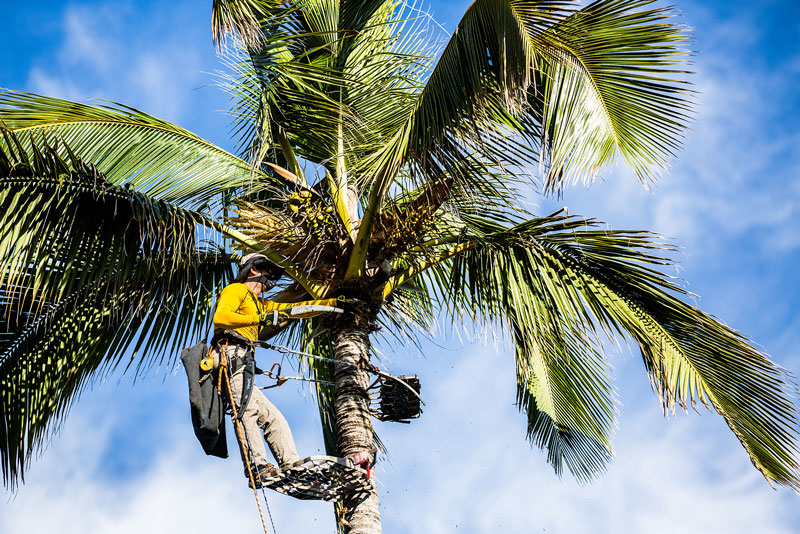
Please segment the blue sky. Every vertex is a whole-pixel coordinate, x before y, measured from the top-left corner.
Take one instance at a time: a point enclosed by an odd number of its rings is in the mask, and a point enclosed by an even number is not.
[[[718,416],[707,411],[663,418],[636,352],[625,347],[610,354],[621,404],[615,458],[605,475],[586,487],[553,474],[542,453],[525,443],[525,422],[514,406],[513,358],[506,342],[454,331],[443,324],[439,338],[417,350],[387,347],[384,364],[391,372],[420,374],[427,406],[422,418],[409,425],[377,424],[391,455],[377,469],[385,532],[468,532],[800,532],[799,498],[787,490],[773,491],[750,464],[743,449]],[[537,199],[541,213],[566,204],[572,213],[595,217],[615,228],[658,230],[684,249],[679,274],[700,297],[699,305],[752,339],[796,375],[800,370],[800,283],[796,275],[800,254],[800,234],[794,226],[800,214],[800,92],[800,5],[792,2],[676,2],[684,23],[693,27],[698,115],[677,162],[651,193],[642,189],[623,168],[610,169],[589,188],[570,188],[561,200]],[[75,405],[62,430],[31,468],[25,486],[0,502],[0,533],[116,533],[232,530],[258,531],[258,516],[235,457],[226,461],[205,457],[191,434],[183,373],[160,370],[137,381],[117,375],[87,391]],[[210,2],[168,2],[15,2],[4,6],[4,32],[0,37],[0,86],[84,101],[96,97],[122,102],[181,125],[230,150],[225,95],[214,87],[210,73],[219,68],[210,39]],[[290,421],[302,455],[318,454],[322,446],[313,398],[301,387],[289,384],[270,395]],[[331,506],[270,494],[270,504],[278,532],[333,532]],[[468,4],[464,2],[433,2],[433,15],[451,31]],[[213,501],[221,510],[203,516]],[[262,353],[261,363],[271,362],[272,354]]]

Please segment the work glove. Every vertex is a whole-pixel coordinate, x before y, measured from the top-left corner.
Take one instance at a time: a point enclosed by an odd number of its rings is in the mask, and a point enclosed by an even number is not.
[[[262,326],[278,326],[279,323],[288,318],[287,314],[278,310],[274,310],[259,315],[259,324]]]

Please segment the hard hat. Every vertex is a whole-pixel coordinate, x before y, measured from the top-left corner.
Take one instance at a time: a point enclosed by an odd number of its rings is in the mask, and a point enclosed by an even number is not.
[[[239,272],[236,278],[237,281],[243,281],[247,276],[253,267],[268,271],[270,277],[276,280],[280,279],[284,272],[283,268],[270,261],[264,254],[258,253],[251,253],[242,257],[239,263]]]

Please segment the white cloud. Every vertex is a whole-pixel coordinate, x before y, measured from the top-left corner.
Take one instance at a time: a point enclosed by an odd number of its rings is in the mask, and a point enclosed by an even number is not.
[[[112,39],[108,39],[108,32],[119,20],[119,14],[115,13],[108,9],[92,9],[70,6],[67,10],[64,17],[64,44],[59,55],[62,62],[76,67],[87,66],[95,70],[102,70],[113,66],[111,54],[117,47]],[[97,22],[103,22],[102,27]]]
[[[400,526],[389,531],[415,531],[423,524],[427,532],[495,532],[514,533],[543,532],[653,532],[787,532],[800,517],[792,511],[791,501],[771,491],[750,465],[743,450],[714,415],[683,416],[669,422],[661,419],[654,399],[623,409],[622,429],[617,442],[617,457],[607,473],[590,485],[581,487],[566,475],[559,481],[538,451],[530,451],[523,440],[524,420],[511,405],[514,386],[510,366],[487,366],[488,358],[473,351],[467,358],[462,354],[445,382],[430,386],[438,393],[428,395],[432,411],[404,436],[392,436],[395,470],[383,477],[389,495],[384,495],[384,519]],[[622,398],[640,400],[628,390]]]
[[[93,7],[72,5],[66,6],[63,17],[63,39],[54,58],[44,64],[33,64],[30,69],[28,82],[34,92],[83,102],[91,98],[111,100],[131,105],[149,113],[174,122],[189,119],[190,104],[196,97],[193,92],[197,87],[208,83],[209,77],[201,72],[209,69],[204,62],[215,59],[212,55],[203,56],[197,45],[195,34],[200,28],[170,27],[170,31],[165,33],[164,21],[148,26],[135,28],[128,24],[129,10],[108,4]]]
[[[189,89],[186,85],[186,79],[198,80],[199,73],[195,73],[194,76],[187,76],[181,69],[176,72],[175,63],[179,55],[177,51],[168,49],[158,53],[146,52],[136,59],[134,66],[129,74],[131,89],[140,95],[146,109],[150,113],[158,116],[171,117],[177,117],[181,115],[185,96],[181,94]]]
[[[643,376],[620,393],[624,403],[616,458],[605,475],[583,488],[566,475],[559,481],[538,450],[531,450],[524,438],[524,418],[514,406],[512,359],[477,344],[458,351],[440,351],[427,344],[428,361],[407,361],[402,354],[395,355],[397,367],[411,367],[422,376],[425,413],[410,425],[378,423],[378,431],[390,448],[390,459],[382,459],[378,471],[385,532],[502,532],[511,534],[535,532],[726,532],[788,532],[800,517],[787,491],[772,492],[747,461],[746,455],[720,419],[710,414],[685,416],[665,422]],[[202,455],[189,427],[183,377],[177,376],[158,387],[143,383],[134,388],[109,384],[86,394],[68,421],[64,432],[34,465],[27,482],[12,501],[0,507],[0,532],[86,534],[152,532],[259,531],[260,524],[252,493],[247,489],[238,458],[223,461]],[[328,503],[299,501],[269,492],[269,501],[278,532],[332,533],[332,509]],[[314,408],[286,385],[276,402],[285,410],[304,454],[315,454],[321,443]],[[619,363],[626,387],[637,362],[628,358]],[[119,474],[113,460],[118,456],[134,455],[127,473]],[[155,439],[144,452],[136,443],[143,432]]]
[[[74,101],[84,100],[85,96],[84,91],[75,85],[75,84],[65,80],[58,76],[53,76],[48,73],[48,70],[35,67],[29,72],[29,83],[33,91],[45,95]]]

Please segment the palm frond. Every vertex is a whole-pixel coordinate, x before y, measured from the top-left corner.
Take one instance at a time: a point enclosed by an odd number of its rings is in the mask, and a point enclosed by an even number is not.
[[[345,158],[344,167],[357,167],[359,158],[374,151],[386,141],[385,133],[394,131],[404,120],[428,60],[424,51],[426,40],[418,40],[421,17],[408,19],[403,1],[393,0],[358,9],[349,15],[357,18],[350,23],[364,27],[356,30],[340,18],[341,10],[349,7],[327,2],[305,2],[281,15],[273,14],[264,23],[264,40],[257,49],[244,45],[232,50],[226,61],[230,72],[224,75],[226,88],[234,98],[233,114],[235,131],[243,151],[260,157],[272,150],[276,130],[284,133],[286,142],[297,149],[297,154],[309,161],[326,167],[334,175],[336,158]],[[408,34],[402,34],[402,29],[408,27]]]
[[[304,57],[282,56],[289,53],[286,44],[297,36],[276,36],[258,52],[241,48],[229,50],[223,58],[228,71],[220,74],[223,88],[231,94],[234,103],[230,112],[233,120],[233,131],[242,155],[257,164],[279,149],[276,143],[276,129],[280,129],[290,146],[295,148],[298,156],[315,163],[331,160],[335,157],[337,117],[348,115],[348,111],[325,91],[323,85],[340,86],[344,84],[342,73],[320,61],[308,64]]]
[[[569,339],[569,333],[561,332],[547,340],[558,339],[558,348],[546,345],[544,350],[532,340],[526,340],[529,346],[524,352],[517,350],[517,404],[525,412],[528,420],[527,435],[531,443],[546,451],[548,460],[557,475],[561,475],[564,464],[579,481],[586,482],[605,470],[613,455],[611,432],[615,414],[614,397],[608,377],[607,366],[602,357],[587,349],[585,340]]]
[[[212,36],[214,44],[221,48],[225,46],[227,36],[232,33],[250,46],[257,46],[261,37],[261,19],[270,13],[270,8],[280,3],[261,0],[213,0],[212,9]]]
[[[341,0],[339,4],[338,27],[339,31],[355,35],[369,28],[374,21],[374,16],[379,10],[384,9],[392,10],[397,8],[398,4],[397,0]]]
[[[409,282],[394,290],[389,298],[382,308],[377,320],[384,338],[392,338],[388,341],[395,341],[402,346],[410,344],[421,350],[420,335],[433,335],[436,324],[434,300],[425,287]]]
[[[469,249],[454,258],[449,291],[453,299],[466,298],[474,320],[490,321],[505,320],[513,335],[516,347],[517,398],[520,408],[526,411],[528,419],[528,436],[532,443],[547,450],[548,460],[559,475],[565,465],[579,480],[586,481],[603,471],[612,454],[611,437],[615,414],[614,397],[608,374],[608,365],[596,346],[596,341],[572,303],[565,301],[559,291],[569,291],[568,282],[546,269],[528,249],[491,245],[489,236],[484,245]]]
[[[675,297],[683,291],[651,270],[637,265],[630,254],[606,251],[617,243],[598,232],[589,232],[575,245],[564,245],[562,234],[551,241],[566,271],[577,276],[576,286],[601,323],[625,330],[639,345],[654,388],[659,395],[665,410],[701,403],[720,414],[743,445],[753,463],[766,479],[789,487],[796,491],[800,491],[800,462],[798,458],[798,413],[791,400],[797,392],[788,373],[770,360],[767,355],[751,346],[749,340],[709,315]],[[646,247],[650,244],[639,242],[640,246]]]
[[[571,372],[589,373],[571,386],[582,384],[589,390],[573,392],[578,397],[592,397],[603,391],[602,381],[588,379],[599,376],[600,363],[593,368],[580,363],[599,361],[587,357],[598,332],[627,334],[639,345],[653,385],[666,410],[701,402],[719,413],[739,439],[754,464],[767,479],[797,490],[800,486],[798,455],[798,413],[791,400],[795,391],[786,372],[749,344],[747,339],[678,297],[687,293],[658,270],[671,262],[662,253],[670,248],[645,232],[599,230],[595,221],[555,215],[508,226],[490,220],[464,217],[470,226],[477,228],[476,243],[454,259],[451,282],[442,284],[441,292],[450,287],[450,304],[472,310],[474,317],[504,317],[510,321],[519,350],[526,350],[525,340],[533,339],[545,363],[559,362],[557,355],[545,356],[556,347],[564,352],[560,359],[577,365]],[[544,379],[533,358],[530,370],[536,377],[535,390]],[[546,442],[546,432],[533,435],[542,443]],[[602,411],[586,420],[603,421]],[[563,332],[573,337],[571,341],[558,340]],[[590,427],[577,427],[585,436]],[[537,400],[536,409],[547,405]],[[537,352],[526,349],[530,358]],[[521,376],[519,382],[523,384],[528,375]],[[590,458],[599,459],[586,451]]]
[[[59,99],[12,91],[1,91],[0,96],[0,119],[8,130],[16,134],[20,145],[30,152],[34,145],[45,143],[56,148],[60,157],[69,162],[65,144],[75,156],[88,164],[94,164],[112,185],[125,185],[149,196],[192,207],[204,207],[222,190],[249,186],[300,187],[298,183],[289,183],[283,178],[269,176],[253,170],[249,164],[188,131],[134,109],[112,103],[100,106],[91,106]]]
[[[7,145],[18,149],[0,151],[0,394],[0,449],[4,482],[14,487],[32,456],[45,441],[89,379],[100,369],[112,370],[120,364],[127,348],[130,359],[124,365],[142,371],[156,364],[170,365],[176,360],[179,346],[199,335],[214,294],[230,276],[230,260],[221,251],[197,246],[196,224],[199,215],[109,183],[97,170],[74,158],[67,164],[50,145],[34,146],[33,157],[28,157],[11,133],[5,132]]]
[[[688,30],[669,22],[675,15],[667,8],[641,9],[652,3],[648,0],[601,0],[587,6],[546,32],[545,40],[552,39],[552,48],[545,50],[539,73],[540,81],[530,97],[534,100],[533,109],[543,109],[541,124],[542,165],[547,168],[546,189],[557,190],[576,179],[594,177],[602,166],[612,162],[619,153],[645,184],[664,169],[680,147],[683,134],[691,117],[691,92],[688,86],[684,45],[688,38]]]
[[[8,287],[13,289],[31,267],[37,268],[37,274],[21,297],[32,304],[43,299],[56,302],[82,287],[108,279],[112,290],[135,276],[151,277],[154,272],[170,273],[196,251],[196,225],[204,221],[201,215],[111,183],[100,172],[73,156],[68,162],[60,157],[58,149],[49,145],[32,145],[33,158],[28,156],[14,134],[4,130],[6,143],[0,153],[0,270]],[[143,264],[142,260],[149,262],[149,271],[136,271]]]
[[[70,407],[97,372],[109,372],[121,364],[141,372],[155,364],[170,368],[175,362],[181,345],[202,335],[213,297],[230,277],[230,267],[212,253],[174,273],[145,287],[129,282],[112,290],[109,284],[97,284],[75,292],[57,302],[39,301],[41,311],[34,315],[25,312],[25,303],[17,304],[18,292],[7,292],[4,279],[0,307],[0,449],[4,482],[12,488],[23,479],[28,464],[64,420]],[[202,276],[187,277],[188,270],[199,271]],[[36,277],[35,270],[27,276]],[[128,361],[122,358],[130,353]]]
[[[685,31],[668,22],[672,12],[666,9],[641,9],[653,0],[599,0],[574,13],[567,1],[478,0],[470,6],[437,62],[405,124],[370,160],[378,203],[402,166],[412,163],[424,169],[433,162],[449,167],[473,150],[481,154],[480,160],[504,166],[507,173],[523,176],[539,165],[549,168],[547,188],[559,189],[567,178],[591,177],[619,151],[641,177],[656,175],[678,145],[690,111],[689,92],[685,85],[684,54]]]
[[[532,83],[535,55],[526,32],[539,31],[562,19],[569,1],[553,1],[529,2],[525,20],[520,20],[514,9],[514,3],[503,0],[478,0],[470,6],[434,67],[406,121],[391,141],[372,157],[371,164],[375,169],[384,169],[373,184],[378,191],[375,196],[381,198],[404,163],[414,161],[424,168],[432,161],[460,161],[462,150],[478,147],[490,160],[505,161],[510,146],[515,144],[509,135],[494,137],[494,132],[517,125],[513,114],[523,107],[528,87]],[[535,161],[535,154],[526,154],[523,160]],[[525,148],[518,148],[525,155]]]

